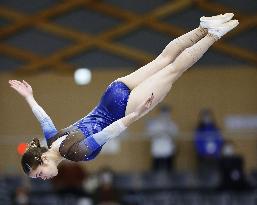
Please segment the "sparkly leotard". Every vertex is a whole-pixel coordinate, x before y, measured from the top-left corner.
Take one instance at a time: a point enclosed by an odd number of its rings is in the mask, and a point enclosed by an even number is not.
[[[125,116],[126,107],[130,93],[130,89],[123,83],[119,81],[113,81],[107,88],[105,92],[102,96],[97,106],[87,115],[73,124],[71,126],[78,128],[83,134],[85,138],[78,145],[78,149],[83,149],[86,147],[90,150],[88,155],[83,159],[85,161],[93,159],[98,155],[102,148],[102,145],[98,144],[93,135],[103,132],[107,127],[121,118]],[[42,109],[40,112],[32,109],[34,113],[40,122],[46,139],[48,141],[50,141],[52,137],[56,135],[58,132],[49,116],[44,113]]]
[[[90,113],[72,125],[76,126],[75,127],[79,128],[88,139],[88,144],[95,150],[88,158],[89,160],[94,158],[101,150],[103,146],[99,146],[91,136],[94,134],[99,132],[114,122],[121,118],[125,116],[125,114],[128,98],[130,94],[130,89],[122,82],[115,81],[108,86],[99,103]]]

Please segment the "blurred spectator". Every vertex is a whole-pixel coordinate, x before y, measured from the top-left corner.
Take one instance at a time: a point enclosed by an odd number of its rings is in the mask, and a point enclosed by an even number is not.
[[[223,147],[222,152],[222,156],[220,162],[221,183],[220,188],[223,189],[243,190],[251,187],[249,185],[246,181],[246,179],[244,171],[244,161],[242,157],[242,156],[235,154],[234,145],[231,141],[227,140],[226,140]]]
[[[15,204],[20,205],[29,205],[29,201],[28,190],[24,187],[19,187],[16,189],[15,198]]]
[[[175,122],[172,120],[171,115],[171,108],[168,106],[164,105],[160,107],[160,111],[158,116],[149,120],[146,125],[146,129],[148,134],[151,138],[151,152],[153,160],[153,164],[152,166],[154,170],[167,170],[169,171],[173,169],[174,160],[176,152],[176,145],[174,141],[175,137],[177,137],[178,133],[178,128]]]
[[[84,190],[86,190],[88,194],[89,193],[94,193],[98,186],[98,178],[97,174],[92,173],[86,178],[88,179],[84,181],[83,186]]]
[[[118,192],[113,185],[114,177],[114,173],[111,169],[107,168],[105,168],[101,170],[98,177],[99,177],[99,186],[96,190],[95,195],[95,204],[100,205],[110,205],[119,204],[119,192]]]
[[[81,198],[79,199],[78,200],[77,205],[92,205],[93,204],[91,199],[87,198]]]
[[[3,176],[2,175],[0,170],[0,204],[9,205],[13,204],[12,201],[13,203],[12,198],[13,198],[8,188],[9,188],[8,184]]]
[[[52,181],[55,189],[58,193],[70,193],[72,194],[86,196],[87,194],[83,189],[83,183],[85,179],[86,181],[87,175],[87,174],[83,168],[77,163],[66,162],[62,162],[60,166],[58,176],[54,177]]]
[[[203,109],[202,111],[201,109],[199,116],[199,120],[195,133],[195,137],[194,141],[199,163],[199,168],[203,171],[207,169],[217,169],[218,161],[221,155],[222,148],[224,140],[219,130],[216,125],[212,111],[209,109]]]

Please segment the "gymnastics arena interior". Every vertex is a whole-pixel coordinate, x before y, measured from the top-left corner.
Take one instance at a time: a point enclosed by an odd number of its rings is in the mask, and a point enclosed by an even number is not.
[[[257,17],[257,0],[90,0],[0,0],[0,205],[231,205],[257,205]],[[118,137],[107,143],[95,160],[77,163],[69,161],[62,162],[59,166],[59,174],[51,180],[31,179],[23,172],[20,161],[28,143],[34,137],[38,137],[45,144],[40,126],[26,102],[11,89],[8,83],[10,79],[25,80],[31,84],[35,98],[46,111],[59,129],[68,126],[90,112],[98,102],[106,87],[114,80],[130,73],[151,61],[160,53],[171,40],[199,26],[199,17],[204,16],[211,16],[232,12],[240,23],[238,27],[214,44],[208,52],[174,84],[169,94],[160,105],[132,125]],[[211,124],[212,129],[205,128],[205,122]]]

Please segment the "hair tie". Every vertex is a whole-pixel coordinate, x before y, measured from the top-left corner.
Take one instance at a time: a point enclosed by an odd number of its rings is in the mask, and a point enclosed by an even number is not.
[[[35,148],[38,147],[34,141],[33,141],[29,143],[29,147],[31,148]]]
[[[34,158],[35,160],[40,161],[40,158],[36,156]]]

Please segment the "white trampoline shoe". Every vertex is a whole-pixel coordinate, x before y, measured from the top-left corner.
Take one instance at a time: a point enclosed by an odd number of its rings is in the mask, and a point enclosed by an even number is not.
[[[206,29],[213,28],[214,28],[223,24],[229,21],[233,18],[234,14],[232,13],[225,13],[227,14],[222,15],[224,14],[216,15],[218,16],[206,17],[204,16],[200,18],[200,25],[201,27]]]
[[[214,28],[210,28],[208,29],[208,33],[218,38],[219,39],[224,35],[236,27],[239,23],[239,21],[237,20],[231,20],[227,22],[222,24],[223,25],[218,26]]]

